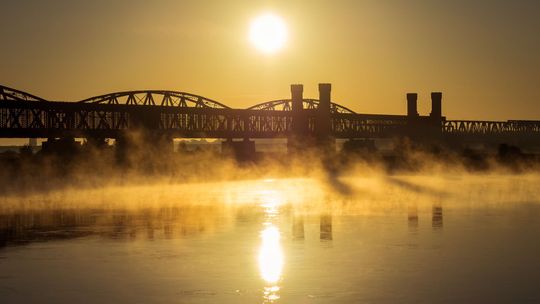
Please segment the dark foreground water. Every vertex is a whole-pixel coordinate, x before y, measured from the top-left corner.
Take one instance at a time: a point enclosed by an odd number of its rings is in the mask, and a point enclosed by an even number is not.
[[[533,176],[492,176],[404,177],[358,177],[324,182],[308,179],[258,180],[188,185],[161,185],[113,187],[89,190],[69,190],[43,195],[2,197],[0,209],[0,303],[332,303],[540,303],[540,178]]]

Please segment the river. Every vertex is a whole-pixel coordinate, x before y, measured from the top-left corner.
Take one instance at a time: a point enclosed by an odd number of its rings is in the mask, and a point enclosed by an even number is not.
[[[44,193],[5,196],[0,199],[0,303],[528,303],[540,303],[540,220],[540,177],[533,175],[456,175],[443,176],[353,176],[330,181],[304,178],[248,180],[206,183],[129,185],[82,189],[66,189]]]

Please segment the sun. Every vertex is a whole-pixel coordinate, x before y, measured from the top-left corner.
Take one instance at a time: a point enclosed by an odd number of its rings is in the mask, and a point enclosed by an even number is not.
[[[263,53],[272,54],[280,50],[285,46],[288,37],[288,33],[286,24],[282,18],[272,13],[266,13],[255,18],[251,23],[249,31],[249,39],[253,46]]]

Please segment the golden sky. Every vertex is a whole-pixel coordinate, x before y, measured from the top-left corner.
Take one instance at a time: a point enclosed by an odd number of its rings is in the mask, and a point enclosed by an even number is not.
[[[214,99],[233,107],[242,108],[265,101],[289,97],[289,84],[304,83],[306,97],[317,97],[317,82],[333,83],[333,100],[358,112],[405,114],[405,92],[419,92],[419,110],[423,115],[430,112],[429,91],[444,91],[443,112],[449,119],[540,119],[540,0],[487,0],[465,1],[422,0],[246,1],[237,0],[217,1],[189,1],[101,0],[85,1],[63,0],[1,0],[0,36],[2,40],[0,51],[0,83],[52,100],[77,100],[109,92],[137,89],[166,89],[190,92]],[[285,49],[272,55],[260,53],[248,42],[249,24],[254,17],[268,11],[283,17],[289,29],[289,38]]]

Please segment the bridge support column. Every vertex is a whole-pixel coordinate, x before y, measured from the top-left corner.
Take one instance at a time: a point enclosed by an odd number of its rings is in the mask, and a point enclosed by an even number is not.
[[[431,95],[432,110],[430,114],[430,117],[432,121],[431,125],[432,135],[434,140],[440,141],[442,136],[443,120],[445,119],[442,115],[442,92],[432,92]]]
[[[108,161],[111,155],[107,152],[111,152],[114,150],[109,148],[109,144],[106,138],[102,137],[92,136],[87,136],[83,142],[81,149],[82,153],[84,153],[86,159],[91,160],[98,159],[103,160],[107,159]]]
[[[335,143],[335,139],[332,137],[331,132],[332,125],[331,122],[331,84],[327,83],[320,83],[319,86],[319,106],[318,106],[315,124],[316,139],[317,147],[324,153],[332,153],[336,151]]]
[[[222,142],[221,145],[222,153],[226,155],[233,155],[237,161],[254,161],[256,158],[256,154],[255,141],[250,140],[246,138],[241,141],[233,141],[232,139],[228,139]]]
[[[117,161],[121,165],[132,167],[136,166],[145,170],[159,170],[168,165],[170,157],[174,151],[173,139],[166,135],[154,133],[150,130],[141,130],[134,132],[125,133],[116,138],[115,149]]]
[[[63,138],[58,138],[60,139],[52,138],[48,138],[47,141],[43,142],[41,151],[46,154],[52,154],[57,155],[61,157],[68,158],[73,156],[80,152],[80,143],[76,142],[73,137],[67,137]]]
[[[173,139],[168,135],[160,131],[161,125],[161,115],[159,107],[141,107],[130,112],[129,125],[133,130],[122,134],[116,138],[116,151],[117,161],[121,164],[130,167],[136,166],[142,168],[147,171],[161,170],[168,165],[169,158],[174,151]]]
[[[407,93],[406,97],[407,99],[407,116],[410,120],[411,119],[418,117],[417,104],[418,94],[416,93]]]
[[[146,138],[147,144],[151,145],[151,149],[153,146],[153,151],[150,151],[155,155],[162,157],[169,157],[174,151],[174,142],[172,137],[168,135],[164,134],[151,134]]]
[[[37,148],[38,144],[37,143],[37,138],[29,138],[29,144],[28,142],[29,147],[33,149],[33,150]]]
[[[417,101],[418,95],[415,93],[407,93],[407,128],[403,136],[407,137],[416,143],[423,144],[427,144],[440,143],[442,140],[442,124],[443,120],[441,107],[442,93],[438,92],[433,92],[431,95],[432,111],[430,116],[419,116],[417,110]]]
[[[413,139],[417,136],[419,128],[419,115],[417,111],[417,105],[418,93],[406,93],[407,105],[407,126],[406,133],[401,135]]]
[[[108,144],[105,138],[99,137],[87,137],[84,146],[87,146],[91,148],[101,149],[105,148]]]
[[[368,157],[377,153],[377,148],[375,144],[375,139],[350,139],[343,143],[342,152],[348,154],[352,154],[364,157]]]
[[[305,151],[307,147],[312,145],[308,137],[308,124],[307,116],[303,108],[303,85],[299,84],[292,84],[291,87],[292,113],[291,134],[288,138],[287,146],[289,152],[294,154],[300,152]]]
[[[431,95],[432,110],[430,114],[430,117],[435,120],[439,120],[439,122],[442,118],[442,93],[440,92],[432,92]]]

